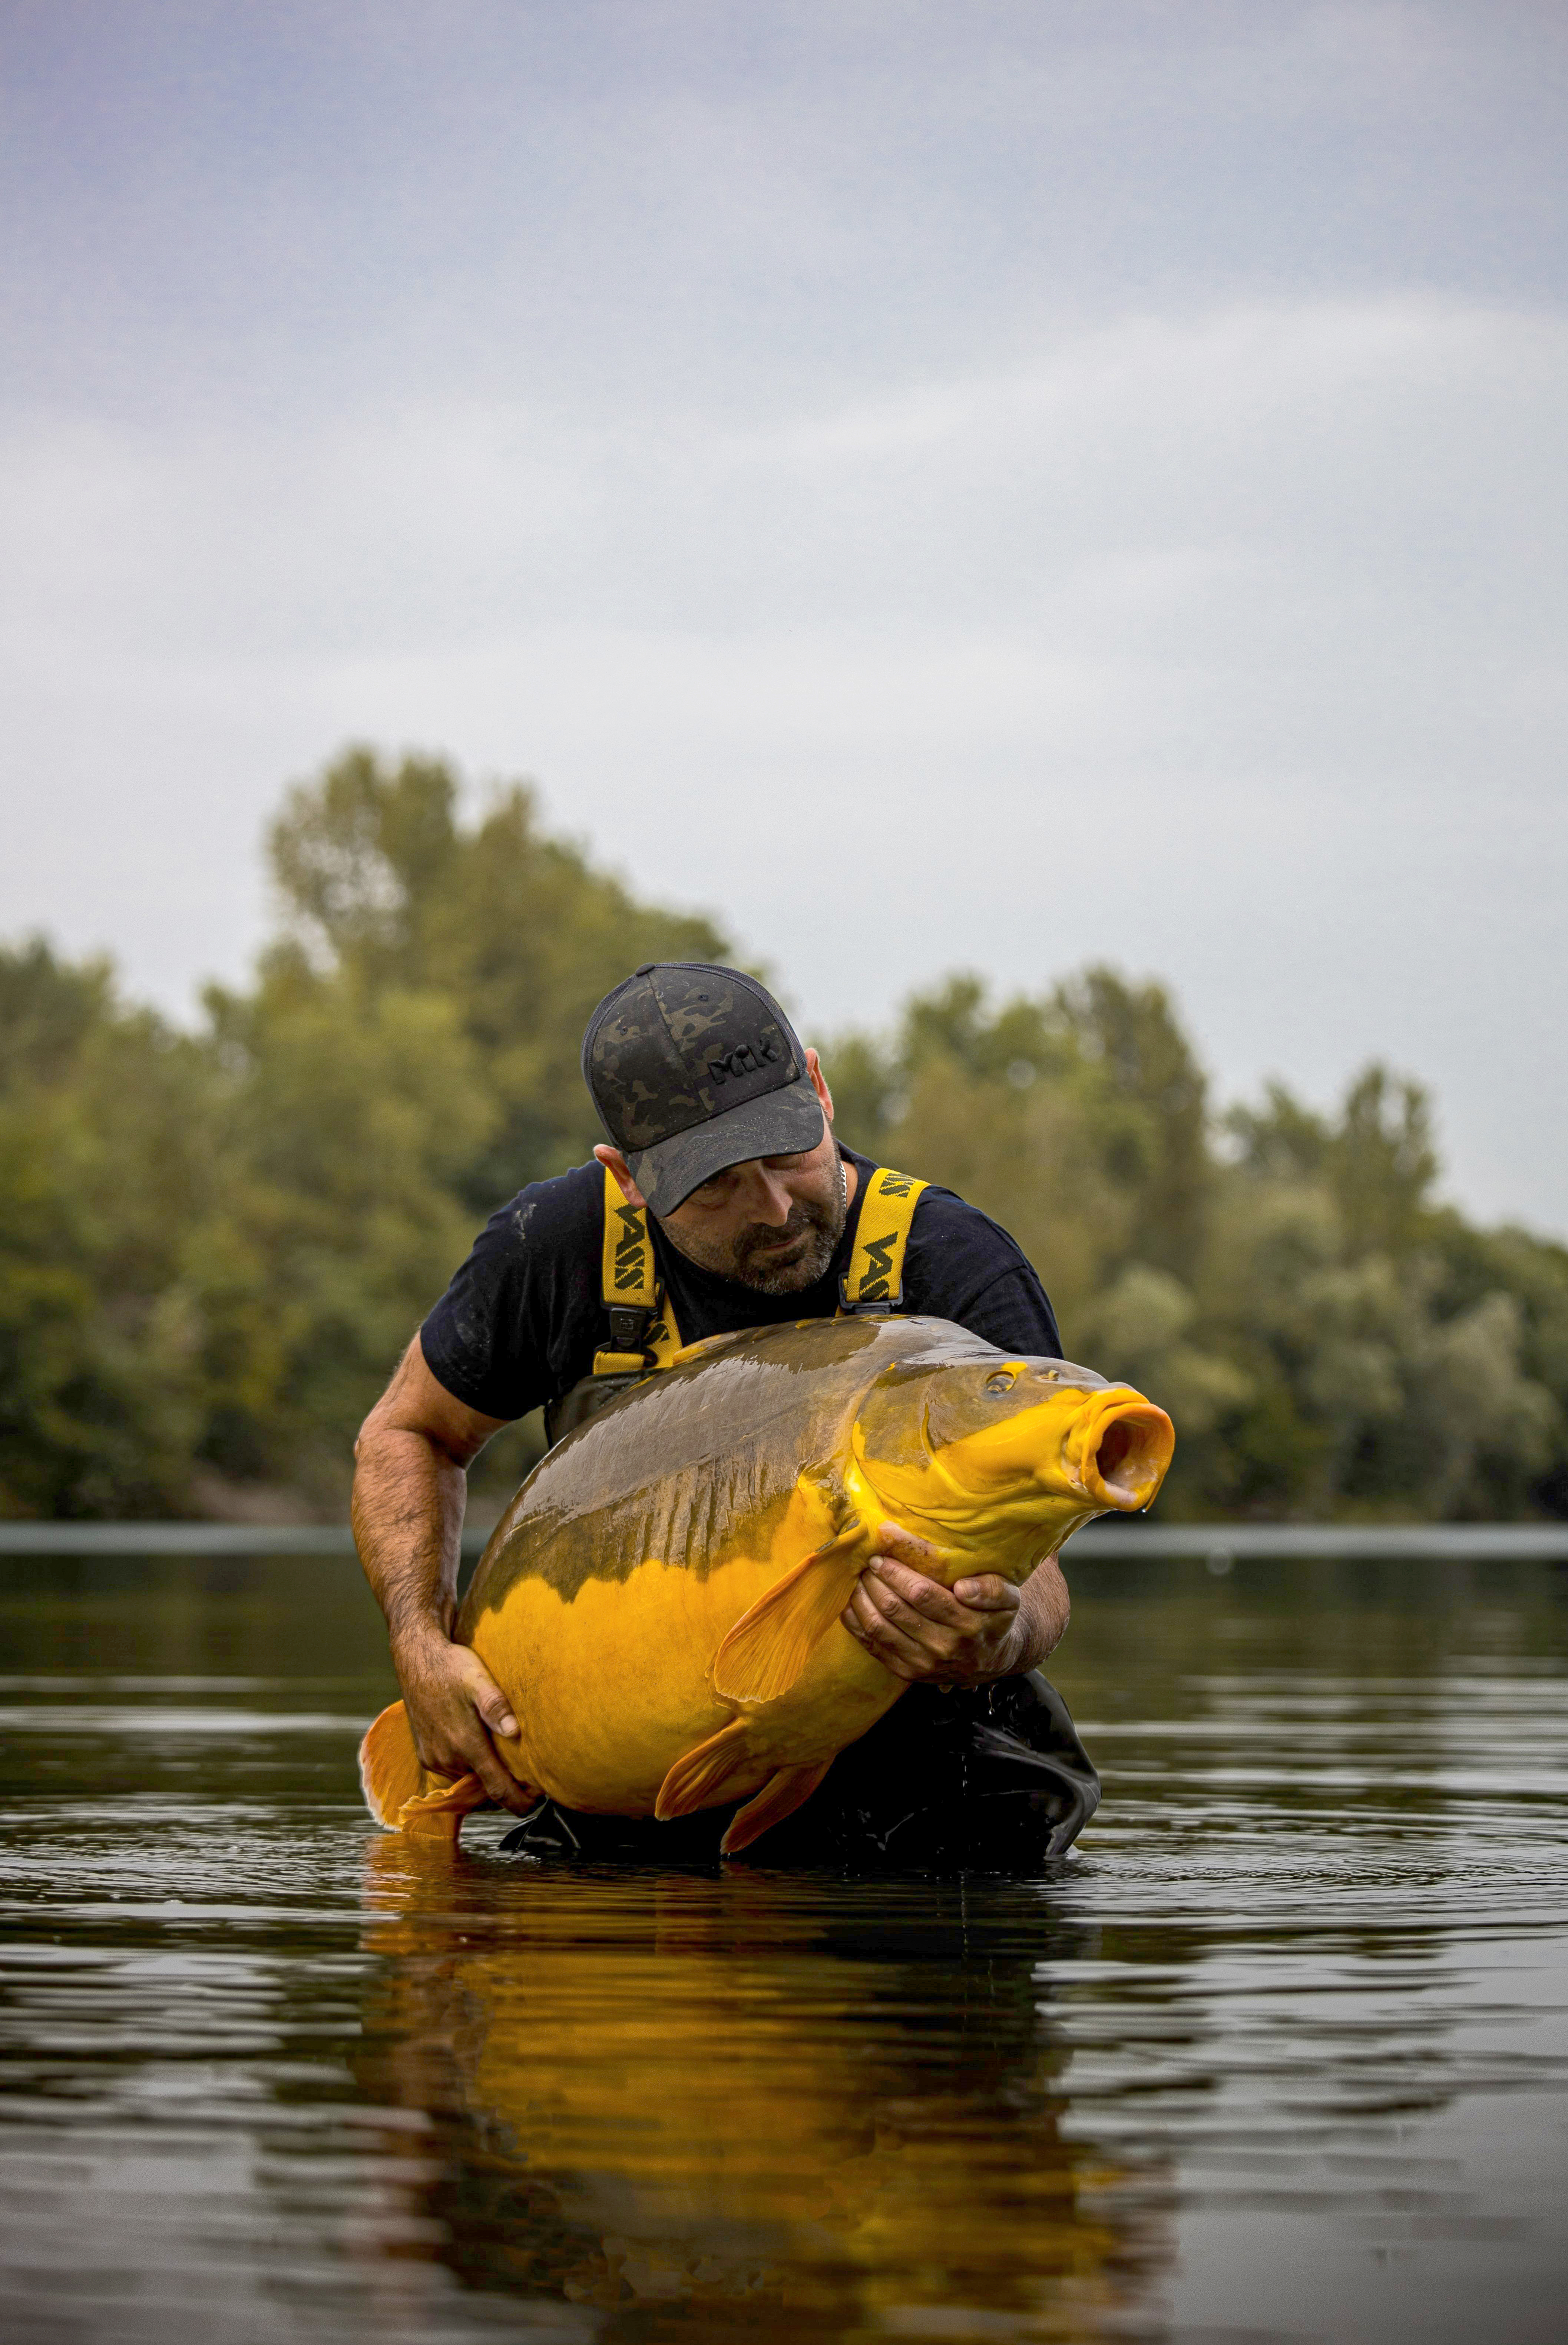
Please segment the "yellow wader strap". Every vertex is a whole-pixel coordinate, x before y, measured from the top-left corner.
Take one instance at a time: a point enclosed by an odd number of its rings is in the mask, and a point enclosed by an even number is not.
[[[667,1308],[656,1275],[655,1261],[644,1208],[630,1205],[612,1172],[604,1169],[604,1225],[602,1286],[603,1302],[610,1315],[612,1348],[595,1354],[594,1375],[622,1375],[666,1365],[682,1345],[673,1313]]]
[[[926,1183],[889,1168],[877,1168],[866,1182],[849,1270],[839,1284],[842,1311],[897,1311],[902,1302],[904,1257],[916,1208]]]

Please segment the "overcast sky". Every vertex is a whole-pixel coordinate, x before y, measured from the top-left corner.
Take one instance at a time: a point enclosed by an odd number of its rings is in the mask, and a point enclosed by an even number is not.
[[[202,977],[242,976],[269,917],[258,841],[281,789],[352,738],[450,752],[473,778],[536,777],[549,817],[659,898],[711,909],[777,972],[811,1032],[885,1016],[905,990],[961,965],[1032,990],[1094,958],[1171,982],[1223,1097],[1280,1074],[1320,1101],[1378,1054],[1436,1090],[1452,1194],[1472,1211],[1568,1233],[1567,1156],[1568,11],[1491,0],[1466,6],[751,0],[155,5],[157,0],[0,0],[0,669],[5,801],[0,930],[115,951],[130,989],[187,1014]]]

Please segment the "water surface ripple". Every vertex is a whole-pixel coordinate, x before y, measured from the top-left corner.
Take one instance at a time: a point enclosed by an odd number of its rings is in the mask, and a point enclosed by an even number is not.
[[[1199,1562],[1087,1564],[1057,1675],[1106,1776],[1106,1804],[1076,1853],[1042,1880],[835,1879],[737,1863],[722,1873],[551,1870],[499,1853],[500,1822],[475,1819],[456,1862],[375,1832],[358,1802],[353,1739],[390,1687],[374,1613],[342,1560],[19,1560],[0,1567],[5,1937],[0,2011],[0,2330],[18,2345],[316,2345],[316,2340],[1440,2340],[1527,2345],[1564,2333],[1568,2138],[1568,1576],[1548,1564],[1244,1565],[1217,1580]]]

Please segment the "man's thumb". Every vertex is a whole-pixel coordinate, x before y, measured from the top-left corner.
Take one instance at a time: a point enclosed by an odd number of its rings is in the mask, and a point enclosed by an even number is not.
[[[472,1696],[478,1713],[491,1731],[506,1738],[515,1738],[520,1731],[518,1721],[505,1697],[479,1663],[475,1665],[481,1681],[474,1688]]]

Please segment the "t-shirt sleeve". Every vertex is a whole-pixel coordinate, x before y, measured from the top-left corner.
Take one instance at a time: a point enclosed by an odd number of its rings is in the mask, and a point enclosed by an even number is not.
[[[1055,1359],[1063,1357],[1061,1340],[1050,1303],[1037,1274],[1026,1262],[1021,1267],[1004,1273],[968,1304],[958,1322],[972,1333],[1014,1355]]]
[[[461,1403],[492,1417],[511,1420],[555,1398],[571,1379],[578,1354],[593,1341],[602,1242],[602,1176],[595,1164],[547,1182],[531,1184],[492,1216],[420,1329],[420,1346],[432,1376]]]
[[[1001,1349],[1021,1356],[1063,1357],[1059,1331],[1043,1284],[1016,1242],[999,1224],[948,1191],[931,1188],[918,1201],[905,1259],[905,1308],[946,1317]]]

